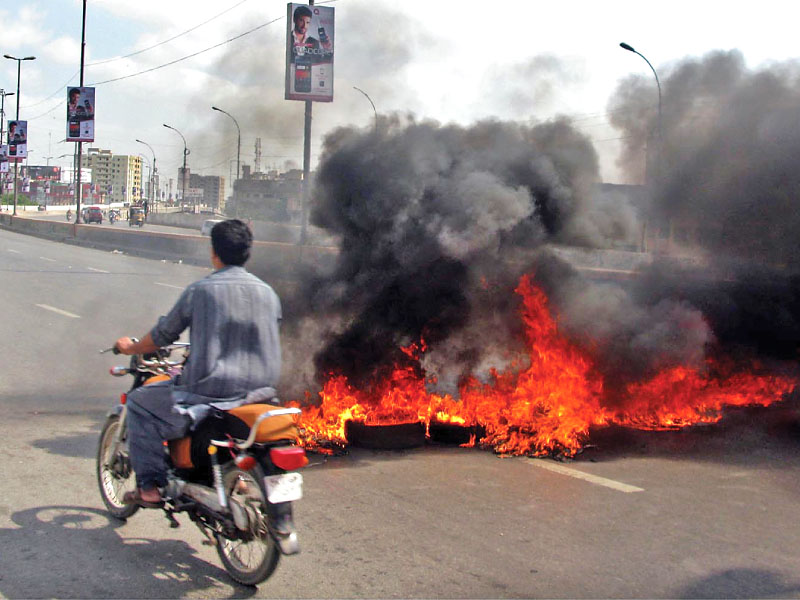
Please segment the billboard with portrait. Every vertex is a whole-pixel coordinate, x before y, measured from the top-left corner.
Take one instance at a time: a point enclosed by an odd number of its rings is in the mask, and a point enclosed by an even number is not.
[[[15,162],[27,158],[27,121],[21,120],[8,120],[8,156],[10,161]]]
[[[334,8],[294,3],[288,3],[287,8],[287,33],[285,98],[292,100],[306,100],[328,102],[333,100],[334,27]]]
[[[67,87],[67,129],[66,142],[94,142],[95,115],[95,87]]]
[[[9,165],[7,153],[8,153],[8,145],[0,145],[0,173],[9,173]]]

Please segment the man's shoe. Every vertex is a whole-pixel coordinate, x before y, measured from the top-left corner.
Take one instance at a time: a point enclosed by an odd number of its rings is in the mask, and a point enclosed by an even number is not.
[[[123,495],[122,500],[123,504],[136,505],[145,508],[151,508],[155,509],[162,508],[165,504],[163,500],[159,499],[158,501],[151,501],[143,499],[141,495],[141,489],[137,488],[135,491],[127,492]]]

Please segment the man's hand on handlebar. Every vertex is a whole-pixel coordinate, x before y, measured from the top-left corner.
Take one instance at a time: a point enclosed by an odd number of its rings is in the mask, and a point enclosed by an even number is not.
[[[122,337],[117,340],[114,345],[115,352],[128,355],[153,353],[159,350],[159,346],[154,343],[149,332],[142,340],[138,340],[128,337]]]
[[[132,349],[136,343],[133,338],[127,337],[121,337],[115,342],[114,347],[114,353],[124,354],[126,355],[137,354]]]

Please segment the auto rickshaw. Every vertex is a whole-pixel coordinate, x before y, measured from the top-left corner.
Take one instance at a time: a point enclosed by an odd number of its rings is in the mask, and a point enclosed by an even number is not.
[[[143,207],[135,207],[133,206],[129,208],[129,226],[131,227],[137,224],[140,228],[144,225],[145,219],[145,215]]]

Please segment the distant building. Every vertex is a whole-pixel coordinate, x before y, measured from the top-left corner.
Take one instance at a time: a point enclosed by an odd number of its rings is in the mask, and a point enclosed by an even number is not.
[[[81,157],[82,167],[92,168],[92,183],[99,194],[104,198],[106,203],[113,202],[136,202],[142,198],[142,161],[139,156],[115,155],[111,151],[97,148],[89,148],[86,155]]]
[[[219,212],[224,212],[225,206],[225,198],[224,194],[225,182],[225,178],[218,176],[206,176],[190,173],[189,178],[189,184],[187,190],[187,201],[190,190],[202,190],[200,203]]]
[[[274,171],[267,173],[252,173],[248,165],[243,165],[243,178],[235,181],[232,201],[226,212],[231,215],[267,221],[300,224],[302,211],[302,194],[303,182],[301,170],[292,170],[285,173]]]

